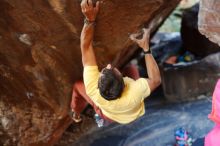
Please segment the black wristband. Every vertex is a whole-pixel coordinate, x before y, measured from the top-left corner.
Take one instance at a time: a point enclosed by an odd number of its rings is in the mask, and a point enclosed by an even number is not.
[[[144,54],[151,54],[151,49],[147,50],[149,51],[144,51],[143,49]]]
[[[91,21],[85,18],[84,21],[85,24],[89,25],[90,24],[94,24],[95,26],[95,21]]]

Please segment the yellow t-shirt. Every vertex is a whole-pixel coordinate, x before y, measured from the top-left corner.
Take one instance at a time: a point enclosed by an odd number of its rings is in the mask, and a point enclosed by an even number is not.
[[[136,81],[130,78],[126,77],[123,78],[125,85],[125,87],[121,96],[117,99],[109,101],[105,99],[100,95],[98,87],[98,81],[100,74],[100,73],[97,66],[86,66],[85,68],[84,66],[84,71],[83,75],[86,92],[88,95],[96,105],[97,106],[101,109],[103,114],[114,121],[123,124],[129,123],[133,121],[144,114],[145,113],[144,100],[145,98],[149,96],[150,92],[150,89],[147,80],[143,78],[140,78]]]

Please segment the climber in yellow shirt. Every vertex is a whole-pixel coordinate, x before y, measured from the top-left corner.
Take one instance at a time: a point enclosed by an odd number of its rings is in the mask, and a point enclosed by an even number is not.
[[[89,103],[92,104],[95,109],[99,108],[99,115],[109,120],[124,124],[130,123],[141,116],[145,113],[144,99],[149,96],[152,91],[160,85],[161,79],[158,67],[156,62],[153,57],[149,48],[149,41],[150,29],[143,29],[144,33],[142,39],[137,39],[138,34],[131,34],[130,39],[136,42],[144,51],[148,78],[140,78],[136,80],[132,79],[128,77],[123,77],[119,70],[109,63],[106,67],[99,71],[96,60],[92,44],[93,40],[95,22],[96,18],[99,8],[100,3],[98,1],[94,7],[92,0],[82,0],[81,5],[82,12],[85,17],[84,25],[81,34],[80,42],[82,55],[82,59],[84,70],[83,76],[85,88],[87,95],[91,99]],[[80,113],[75,113],[75,119],[79,118]]]

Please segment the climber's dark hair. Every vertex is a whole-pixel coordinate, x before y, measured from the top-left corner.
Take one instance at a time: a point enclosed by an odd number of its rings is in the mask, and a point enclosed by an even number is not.
[[[120,97],[124,88],[124,85],[123,76],[118,74],[116,70],[112,67],[111,69],[104,68],[101,73],[101,76],[99,77],[98,84],[99,91],[102,97],[106,99],[107,100],[112,100],[116,99]]]

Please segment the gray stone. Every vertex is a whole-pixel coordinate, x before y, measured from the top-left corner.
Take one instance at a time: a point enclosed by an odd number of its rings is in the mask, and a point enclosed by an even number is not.
[[[172,104],[164,105],[164,104],[151,107],[148,106],[148,100],[146,103],[146,113],[142,117],[131,123],[126,125],[112,124],[110,126],[99,129],[92,132],[89,132],[71,146],[80,146],[78,145],[87,146],[102,146],[106,145],[113,146],[170,146],[175,144],[175,137],[174,135],[176,130],[181,127],[185,128],[189,132],[193,139],[204,137],[213,127],[214,123],[207,118],[208,115],[211,111],[211,103],[209,98],[204,100],[196,101],[188,103]]]
[[[162,82],[164,93],[166,97],[169,101],[182,101],[191,100],[196,98],[200,95],[202,94],[207,95],[205,94],[211,95],[218,78],[220,78],[220,53],[216,53],[208,56],[203,59],[202,60],[189,63],[187,63],[180,65],[174,65],[174,67],[164,68],[161,70],[162,74]]]

